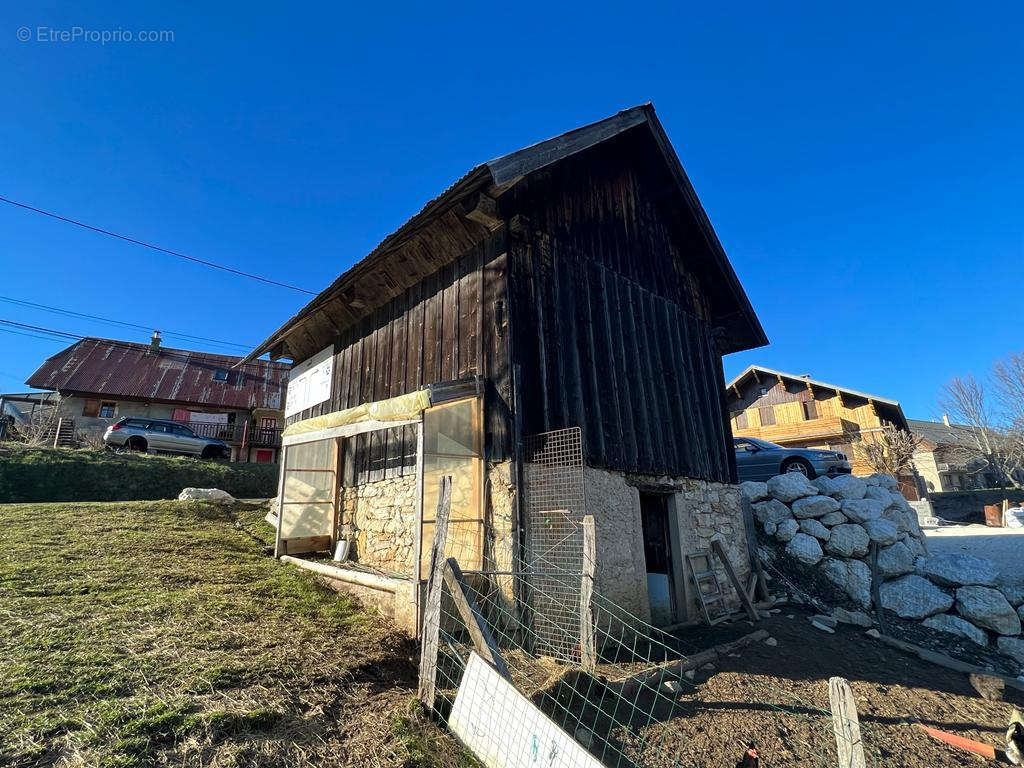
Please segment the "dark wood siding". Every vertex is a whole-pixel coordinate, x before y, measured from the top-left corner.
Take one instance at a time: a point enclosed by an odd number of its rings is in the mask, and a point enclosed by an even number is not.
[[[287,423],[411,392],[430,384],[481,376],[487,380],[488,454],[492,459],[505,458],[509,451],[506,401],[510,394],[506,323],[506,255],[503,235],[497,235],[407,290],[337,336],[331,399],[287,419]],[[415,467],[415,434],[412,428],[398,428],[357,438],[355,449],[355,474],[346,480],[372,481],[406,473]]]
[[[583,428],[587,460],[590,465],[634,472],[688,476],[728,482],[731,475],[720,356],[715,351],[707,323],[676,305],[599,264],[560,252],[522,245],[513,248],[514,261],[512,281],[516,294],[517,356],[523,370],[524,431],[531,433],[577,425]]]
[[[715,346],[706,300],[697,273],[706,253],[690,222],[668,214],[658,194],[668,183],[656,161],[625,143],[608,142],[597,157],[572,158],[557,169],[516,188],[511,201],[502,201],[506,211],[524,218],[512,251],[511,291],[515,310],[515,356],[523,371],[524,430],[528,433],[579,425],[583,428],[586,458],[591,465],[639,473],[684,476],[727,482],[734,476],[720,355]]]

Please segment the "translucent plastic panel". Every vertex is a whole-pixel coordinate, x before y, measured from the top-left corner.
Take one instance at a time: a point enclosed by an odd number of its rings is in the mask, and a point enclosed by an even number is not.
[[[333,471],[313,471],[297,470],[285,470],[285,503],[300,502],[330,502],[333,498],[333,489],[335,476]]]
[[[283,499],[281,518],[281,535],[283,539],[333,535],[334,517],[334,502],[337,482],[335,440],[322,440],[288,446],[285,461]]]

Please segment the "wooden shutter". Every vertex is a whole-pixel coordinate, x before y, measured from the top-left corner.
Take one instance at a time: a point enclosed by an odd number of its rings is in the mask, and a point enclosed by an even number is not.
[[[100,409],[100,401],[95,399],[87,399],[84,403],[82,414],[85,417],[97,417]]]

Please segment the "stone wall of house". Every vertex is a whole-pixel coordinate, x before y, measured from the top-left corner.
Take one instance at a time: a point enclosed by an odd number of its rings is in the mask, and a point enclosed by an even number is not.
[[[341,511],[339,536],[352,542],[351,560],[389,574],[412,576],[414,567],[415,553],[417,490],[416,475],[412,474],[341,489]]]
[[[712,538],[719,538],[738,577],[745,583],[750,571],[739,487],[687,478],[636,476],[586,466],[584,473],[586,509],[595,519],[597,557],[595,587],[597,592],[646,621],[651,619],[645,562],[640,500],[641,490],[669,495],[669,522],[676,527],[680,552],[672,552],[686,580],[685,555],[710,549]],[[732,589],[723,565],[715,559],[715,572],[730,608],[740,607],[739,595]],[[693,618],[700,615],[696,597],[691,596],[687,610]],[[685,593],[693,595],[688,586]]]
[[[416,529],[417,479],[415,473],[341,489],[341,513],[339,536],[353,541],[352,560],[386,573],[409,576],[414,574]],[[484,568],[506,571],[513,569],[515,548],[514,526],[516,513],[515,479],[511,461],[489,466],[485,476],[487,500],[485,512],[486,528],[484,557],[481,563],[479,553],[467,550],[477,542],[471,524],[449,533],[449,553],[467,561],[462,566],[467,569]]]

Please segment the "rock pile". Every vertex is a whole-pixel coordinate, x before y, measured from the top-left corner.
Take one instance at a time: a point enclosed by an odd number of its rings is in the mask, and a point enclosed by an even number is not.
[[[810,480],[800,473],[787,473],[762,482],[742,482],[741,491],[750,502],[757,525],[790,558],[819,572],[865,611],[874,608],[869,552],[873,543],[878,547],[879,594],[881,606],[904,619],[920,621],[924,626],[988,646],[993,639],[998,650],[1024,666],[1024,638],[1020,637],[1024,618],[1024,586],[1005,580],[991,561],[965,554],[930,555],[915,512],[900,492],[896,479],[885,475],[822,477]]]

